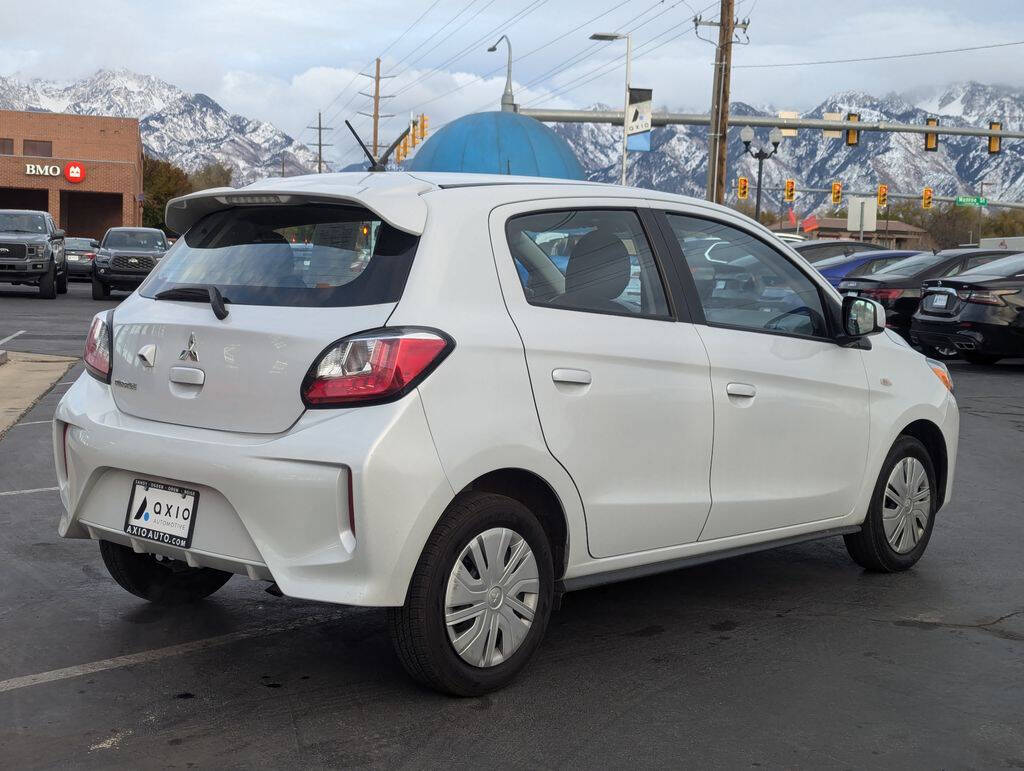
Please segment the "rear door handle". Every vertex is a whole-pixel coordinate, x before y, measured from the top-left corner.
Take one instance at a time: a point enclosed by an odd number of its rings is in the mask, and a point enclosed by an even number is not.
[[[746,398],[753,398],[756,394],[756,387],[752,385],[743,383],[737,383],[728,383],[726,387],[727,394],[731,396]]]
[[[554,382],[568,383],[582,385],[589,385],[592,381],[592,377],[589,371],[579,369],[561,368],[557,368],[552,371],[551,375]]]

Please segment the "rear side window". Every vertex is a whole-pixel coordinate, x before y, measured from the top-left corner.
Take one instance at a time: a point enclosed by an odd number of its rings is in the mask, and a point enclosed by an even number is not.
[[[402,296],[419,238],[395,229],[364,208],[333,205],[277,206],[238,207],[207,215],[176,241],[139,292],[149,298],[164,290],[186,285],[214,285],[230,303],[275,306],[341,307],[396,302]]]
[[[846,277],[854,277],[871,275],[884,269],[885,267],[903,259],[902,257],[887,258],[869,261],[850,272]]]
[[[580,311],[665,318],[669,316],[668,303],[649,243],[636,213],[628,210],[568,210],[525,215],[511,218],[506,225],[507,239],[526,298],[531,304]]]

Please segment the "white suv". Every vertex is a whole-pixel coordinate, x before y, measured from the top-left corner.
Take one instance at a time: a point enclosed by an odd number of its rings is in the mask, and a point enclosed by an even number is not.
[[[790,249],[754,222],[718,205],[647,190],[516,177],[384,173],[317,175],[200,192],[170,202],[165,220],[183,235],[135,294],[93,321],[84,355],[88,369],[60,402],[53,431],[65,536],[96,539],[113,578],[130,592],[158,604],[196,600],[216,591],[233,573],[271,582],[286,596],[387,609],[398,655],[415,679],[452,694],[477,694],[505,685],[533,655],[562,592],[809,539],[842,535],[855,562],[871,570],[896,571],[913,566],[927,546],[937,510],[950,498],[959,415],[947,370],[884,331],[884,311],[869,299],[843,298]]]

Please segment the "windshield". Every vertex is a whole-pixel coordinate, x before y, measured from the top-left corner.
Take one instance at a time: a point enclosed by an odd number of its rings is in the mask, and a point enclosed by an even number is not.
[[[323,204],[296,206],[264,206],[228,209],[206,216],[175,242],[139,292],[149,298],[163,291],[185,285],[215,285],[228,303],[281,306],[338,307],[378,304],[397,301],[401,297],[419,238],[393,228],[363,208]]]
[[[962,275],[966,276],[975,275],[985,275],[1007,277],[1019,275],[1024,272],[1024,254],[1017,254],[1001,258],[965,271]]]
[[[105,236],[102,244],[103,248],[146,250],[147,251],[160,251],[168,249],[163,232],[150,230],[110,230]]]
[[[40,214],[29,212],[0,212],[0,232],[16,232],[47,233],[45,218]]]
[[[900,275],[912,275],[941,261],[947,258],[942,255],[938,255],[931,253],[923,253],[899,261],[878,271],[876,275],[886,274],[891,275],[895,274]]]
[[[65,248],[71,250],[87,250],[92,248],[92,239],[73,237],[65,239]]]

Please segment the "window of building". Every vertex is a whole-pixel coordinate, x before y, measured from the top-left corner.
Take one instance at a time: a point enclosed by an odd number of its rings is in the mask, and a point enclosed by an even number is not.
[[[46,157],[52,157],[52,141],[34,140],[25,139],[23,143],[23,153],[25,156]]]
[[[0,138],[0,155],[14,155],[14,140],[10,138]]]

